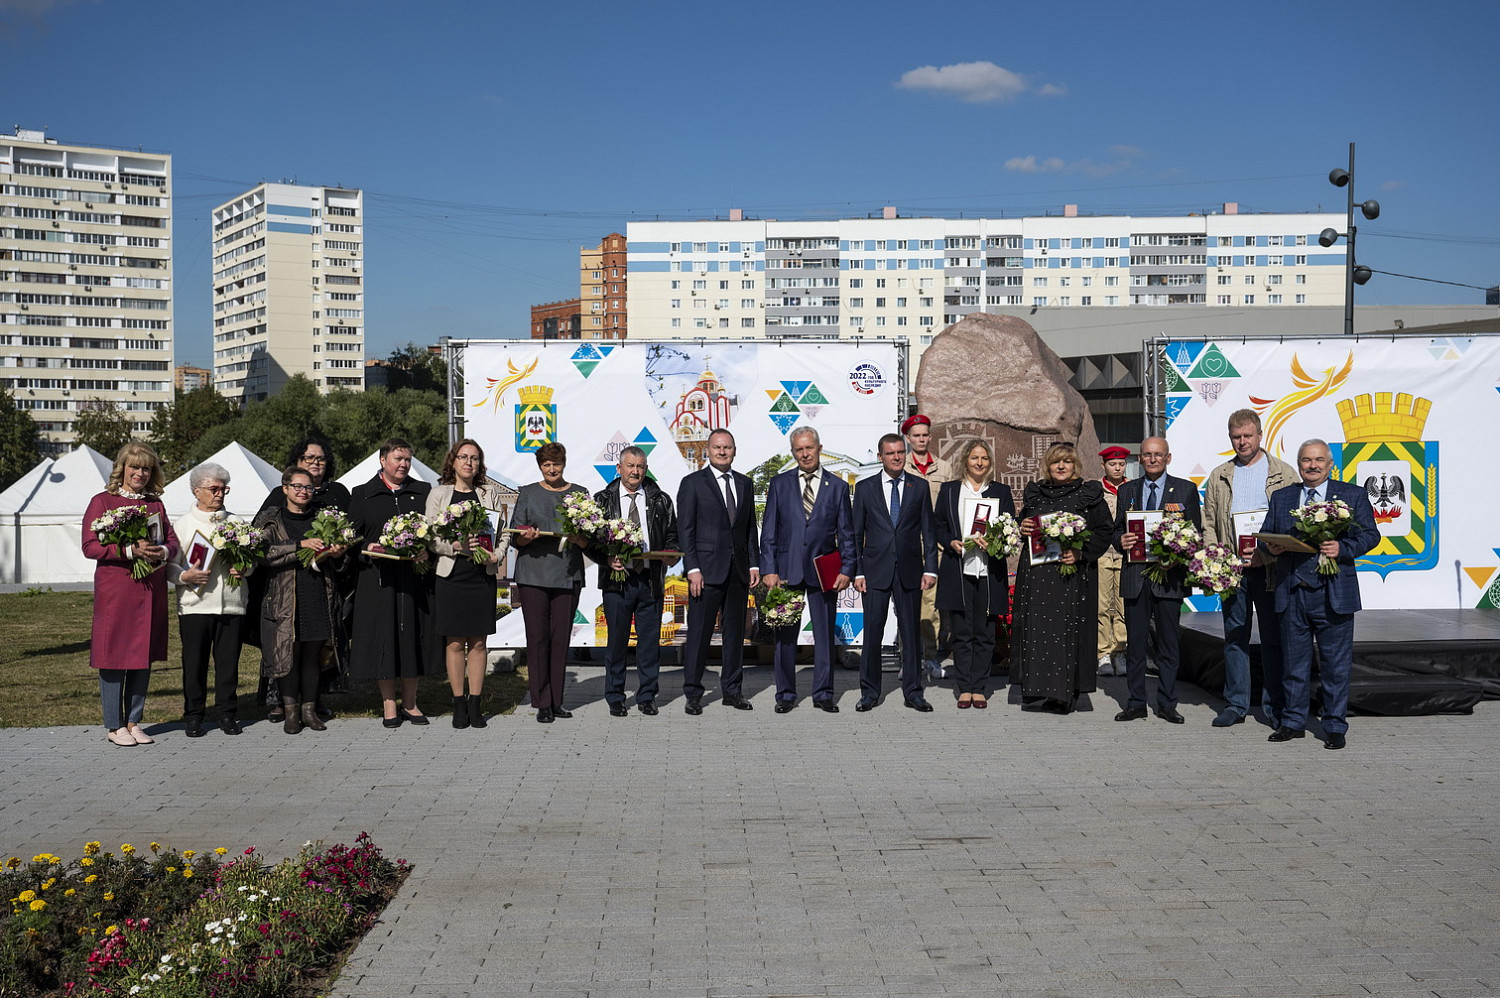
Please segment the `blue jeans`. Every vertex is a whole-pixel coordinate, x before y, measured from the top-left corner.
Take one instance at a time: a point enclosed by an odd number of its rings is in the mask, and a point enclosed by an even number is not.
[[[104,722],[107,729],[113,731],[130,724],[138,724],[142,719],[150,675],[150,669],[99,669],[99,683]]]
[[[1252,617],[1259,616],[1263,683],[1262,707],[1268,719],[1274,724],[1279,720],[1284,704],[1283,679],[1283,662],[1280,623],[1274,612],[1274,594],[1266,589],[1266,573],[1264,567],[1245,570],[1241,587],[1224,599],[1222,613],[1225,641],[1224,649],[1225,671],[1223,696],[1229,708],[1243,715],[1248,714],[1251,688],[1250,649]]]

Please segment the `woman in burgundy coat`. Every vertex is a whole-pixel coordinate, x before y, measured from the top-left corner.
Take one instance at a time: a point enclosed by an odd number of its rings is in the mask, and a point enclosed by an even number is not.
[[[141,579],[132,578],[132,563],[141,559],[159,567],[177,555],[179,545],[166,511],[159,498],[165,484],[158,457],[147,444],[132,441],[119,449],[106,490],[92,498],[82,521],[82,549],[85,556],[96,561],[90,659],[90,665],[98,670],[103,715],[110,742],[122,748],[154,742],[141,726],[151,664],[168,658],[167,572],[155,571]],[[101,543],[91,525],[105,511],[127,505],[145,505],[148,515],[157,513],[157,542],[142,540],[126,545]]]

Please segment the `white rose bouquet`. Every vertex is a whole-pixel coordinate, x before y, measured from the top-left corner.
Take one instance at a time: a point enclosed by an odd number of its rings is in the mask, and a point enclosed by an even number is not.
[[[264,530],[246,522],[226,519],[215,525],[210,542],[219,553],[228,560],[230,565],[239,575],[226,573],[226,582],[232,588],[239,588],[243,582],[242,576],[249,573],[259,561],[265,558],[268,538]]]
[[[1337,540],[1350,531],[1354,524],[1353,509],[1340,498],[1308,503],[1291,511],[1295,530],[1311,545],[1315,547],[1328,540]],[[1340,572],[1336,559],[1320,553],[1317,570],[1319,574],[1332,575]]]
[[[778,585],[770,589],[758,599],[758,607],[761,618],[769,627],[778,628],[790,626],[795,627],[800,623],[805,603],[803,592]]]
[[[1068,512],[1054,512],[1045,514],[1040,517],[1041,536],[1046,540],[1057,543],[1065,550],[1081,551],[1092,536],[1092,532],[1087,527],[1087,521],[1079,514]],[[1074,574],[1078,571],[1078,564],[1059,564],[1059,574],[1066,576]]]
[[[1212,594],[1224,594],[1239,587],[1242,573],[1242,559],[1237,550],[1226,544],[1208,543],[1198,548],[1187,560],[1188,580],[1190,584]]]
[[[981,534],[974,534],[964,539],[964,546],[967,551],[982,546],[992,558],[1011,558],[1019,552],[1021,545],[1021,537],[1019,525],[1015,518],[1007,513],[1001,513],[986,524],[986,530]]]
[[[418,555],[428,550],[432,536],[431,526],[421,513],[409,512],[391,517],[383,527],[378,542],[384,551],[403,559],[413,561],[416,574],[423,574],[431,569],[430,563],[425,560],[417,560]]]
[[[437,538],[455,544],[466,542],[474,537],[488,534],[490,524],[487,512],[478,501],[467,500],[451,504],[437,511],[430,521],[433,533]],[[468,555],[475,564],[487,564],[490,552],[475,544]]]
[[[1157,560],[1146,567],[1145,572],[1149,579],[1158,584],[1164,584],[1170,571],[1177,567],[1186,565],[1191,557],[1202,545],[1202,534],[1190,521],[1180,514],[1167,514],[1147,532],[1147,549]]]
[[[147,506],[141,505],[127,505],[108,510],[89,524],[101,544],[117,544],[122,552],[139,541],[149,539]],[[131,573],[134,579],[144,578],[161,566],[141,557],[132,560]]]

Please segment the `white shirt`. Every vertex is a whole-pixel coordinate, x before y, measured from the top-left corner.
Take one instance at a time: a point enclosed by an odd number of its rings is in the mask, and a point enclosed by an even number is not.
[[[648,506],[646,494],[643,487],[634,494],[643,538],[642,551],[653,551],[648,522]],[[620,493],[620,519],[630,519],[629,514],[632,494],[626,488],[622,482],[619,489]]]

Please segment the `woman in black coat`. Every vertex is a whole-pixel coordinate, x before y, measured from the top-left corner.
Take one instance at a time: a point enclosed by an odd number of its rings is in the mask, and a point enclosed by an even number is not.
[[[1015,515],[1014,499],[1008,485],[993,481],[993,457],[989,446],[976,438],[962,445],[957,463],[962,477],[941,484],[935,509],[935,529],[942,554],[936,595],[936,607],[948,612],[954,662],[954,688],[959,709],[986,708],[991,661],[994,649],[996,620],[1009,610],[1009,570],[1006,558],[992,558],[982,545],[965,552],[964,538],[973,534],[981,516],[987,522],[1002,513]]]

